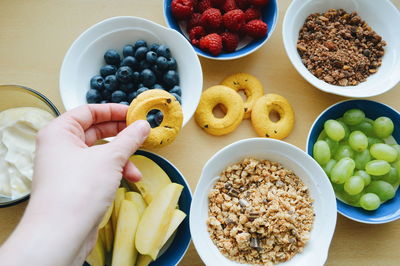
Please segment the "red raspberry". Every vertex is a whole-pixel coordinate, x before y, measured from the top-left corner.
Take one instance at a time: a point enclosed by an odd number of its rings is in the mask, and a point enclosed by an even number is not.
[[[222,51],[222,40],[221,36],[216,33],[212,33],[205,36],[200,39],[200,48],[204,51],[208,52],[215,56],[219,55]]]
[[[193,45],[198,46],[201,38],[207,34],[202,26],[197,26],[195,27],[194,27],[190,30],[189,37],[190,40]]]
[[[248,36],[255,38],[261,38],[265,36],[267,32],[268,28],[268,25],[262,21],[260,20],[250,20],[245,26],[245,31]]]
[[[212,6],[217,7],[221,7],[225,2],[225,0],[211,0],[211,2]]]
[[[186,28],[188,32],[194,27],[198,26],[202,23],[200,22],[201,14],[199,13],[193,13],[192,17],[187,21]]]
[[[222,22],[222,16],[220,10],[215,8],[210,8],[203,12],[200,19],[201,25],[207,29],[217,29],[221,26]]]
[[[237,47],[239,42],[239,38],[238,34],[230,32],[225,32],[221,34],[223,47],[226,52],[233,52],[235,51]]]
[[[261,13],[259,9],[253,8],[248,8],[245,12],[245,16],[246,22],[248,22],[252,20],[259,19],[261,18]]]
[[[223,15],[223,23],[225,27],[229,30],[236,32],[240,30],[240,29],[245,23],[245,16],[243,11],[239,9],[235,9],[228,12]]]
[[[250,4],[251,4],[258,7],[264,6],[268,4],[269,0],[249,0]]]
[[[244,11],[245,10],[249,7],[249,1],[247,0],[236,0],[236,4],[238,8]]]
[[[226,0],[223,6],[222,5],[222,10],[225,12],[231,11],[232,10],[237,9],[236,3],[235,0]]]
[[[212,8],[211,1],[212,0],[200,0],[197,5],[197,12],[202,13],[206,10],[210,8]]]
[[[179,20],[189,19],[193,13],[194,8],[192,0],[173,0],[171,4],[171,11],[175,18]]]

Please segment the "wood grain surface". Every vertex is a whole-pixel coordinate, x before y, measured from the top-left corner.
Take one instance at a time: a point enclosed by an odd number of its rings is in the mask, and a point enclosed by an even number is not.
[[[28,86],[46,94],[60,110],[64,111],[59,92],[59,72],[64,55],[73,41],[88,27],[104,19],[115,16],[139,16],[165,25],[162,9],[163,4],[162,0],[120,0],[116,1],[98,0],[37,0],[33,1],[15,0],[0,0],[0,84],[16,84]],[[284,140],[304,149],[309,128],[320,112],[332,104],[346,98],[322,92],[307,83],[295,70],[285,53],[281,35],[282,21],[290,0],[279,0],[279,24],[269,41],[258,51],[244,58],[226,62],[201,59],[204,76],[204,88],[217,84],[226,76],[239,71],[250,73],[258,77],[264,85],[267,93],[278,93],[286,97],[292,104],[296,114],[296,124],[292,134]],[[382,225],[367,225],[355,222],[338,215],[337,226],[329,254],[327,265],[400,265],[400,220]],[[155,151],[164,156],[180,169],[194,190],[204,163],[216,152],[228,144],[238,140],[256,136],[249,122],[245,120],[233,134],[221,137],[210,136],[203,132],[192,119],[182,131],[175,142],[169,146]],[[26,202],[16,206],[0,209],[0,244],[4,241],[16,226],[24,210]],[[389,105],[400,111],[400,84],[390,91],[372,99]],[[180,265],[187,266],[204,265],[192,244]],[[400,0],[392,0],[396,6],[400,8]]]

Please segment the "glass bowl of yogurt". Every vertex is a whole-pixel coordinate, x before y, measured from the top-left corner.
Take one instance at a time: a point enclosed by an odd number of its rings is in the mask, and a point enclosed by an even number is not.
[[[32,89],[26,87],[15,85],[0,85],[0,207],[12,206],[29,198],[33,171],[33,161],[35,153],[35,143],[37,132],[49,122],[60,114],[55,105],[46,97],[42,94]]]

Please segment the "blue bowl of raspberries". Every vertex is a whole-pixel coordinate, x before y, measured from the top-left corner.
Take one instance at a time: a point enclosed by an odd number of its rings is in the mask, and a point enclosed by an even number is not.
[[[193,46],[197,54],[210,59],[225,60],[236,59],[247,55],[259,49],[269,38],[272,34],[277,24],[278,12],[278,7],[277,0],[166,0],[164,3],[164,14],[167,25],[171,28],[183,34],[186,38]]]

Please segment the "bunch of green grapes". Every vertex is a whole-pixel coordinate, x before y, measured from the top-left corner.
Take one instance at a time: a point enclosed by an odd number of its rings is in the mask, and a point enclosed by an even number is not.
[[[398,145],[392,136],[394,125],[392,120],[387,117],[380,117],[375,120],[368,119],[362,110],[356,109],[350,109],[340,118],[335,120],[331,119],[324,122],[324,128],[313,147],[313,157],[322,167],[330,179],[335,192],[339,199],[353,206],[361,207],[366,210],[376,210],[384,202],[393,198],[400,183],[400,145]]]

